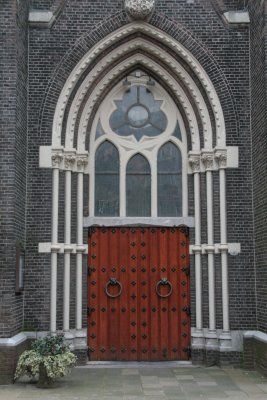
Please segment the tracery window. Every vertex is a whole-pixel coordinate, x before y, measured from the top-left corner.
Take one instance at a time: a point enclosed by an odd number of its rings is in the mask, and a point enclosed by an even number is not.
[[[117,85],[104,100],[95,117],[90,138],[90,215],[101,217],[173,217],[186,216],[187,190],[187,182],[186,159],[187,145],[184,124],[177,107],[166,91],[154,80],[141,70],[137,70]]]

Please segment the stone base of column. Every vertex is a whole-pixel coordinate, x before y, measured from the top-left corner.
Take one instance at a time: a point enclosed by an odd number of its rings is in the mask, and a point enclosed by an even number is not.
[[[69,331],[64,331],[64,336],[66,344],[69,345],[71,350],[73,351],[74,349],[74,337],[75,337],[73,332]]]
[[[205,341],[204,334],[202,329],[192,329],[191,336],[191,344],[192,348],[197,349],[201,349],[205,348]]]
[[[205,348],[208,350],[217,350],[219,347],[217,332],[216,330],[208,330],[206,334],[205,335],[205,342],[206,340]]]
[[[75,350],[82,349],[87,349],[87,334],[85,330],[77,330],[75,331],[74,344],[74,348]]]
[[[229,331],[222,331],[219,337],[219,347],[221,352],[226,351],[230,351],[232,348],[232,341],[231,332]]]

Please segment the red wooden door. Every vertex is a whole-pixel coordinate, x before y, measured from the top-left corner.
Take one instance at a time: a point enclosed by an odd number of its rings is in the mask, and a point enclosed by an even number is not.
[[[88,276],[88,343],[90,360],[131,360],[146,361],[169,360],[187,360],[189,356],[188,348],[190,344],[189,289],[189,240],[186,228],[138,228],[122,227],[120,228],[93,228],[89,237]]]

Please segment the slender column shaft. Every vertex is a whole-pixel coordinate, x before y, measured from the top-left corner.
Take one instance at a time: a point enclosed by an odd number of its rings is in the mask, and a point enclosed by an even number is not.
[[[230,331],[229,316],[229,300],[228,277],[228,262],[227,237],[227,225],[226,202],[226,184],[225,169],[221,168],[219,173],[220,181],[220,210],[221,232],[221,257],[222,279],[222,291],[223,313],[223,331]]]
[[[52,176],[52,243],[51,266],[50,299],[50,331],[54,333],[56,331],[56,327],[57,297],[57,251],[56,247],[58,240],[58,209],[59,187],[59,175],[58,162],[54,166]]]
[[[199,249],[195,253],[195,268],[196,290],[196,326],[197,330],[201,330],[203,328],[202,323],[202,282],[201,259],[201,253]],[[200,176],[199,172],[195,172],[194,177],[194,195],[195,217],[195,244],[200,250],[201,242],[201,222],[200,199]]]
[[[216,327],[215,302],[215,282],[214,259],[214,252],[212,248],[214,245],[213,219],[213,191],[212,193],[213,186],[212,171],[208,170],[206,172],[207,200],[207,217],[208,233],[207,231],[208,237],[208,264],[209,286],[209,330],[214,331]]]
[[[82,254],[79,250],[79,246],[83,246],[83,172],[78,172],[77,193],[77,244],[76,267],[76,329],[81,331],[82,327]]]
[[[63,327],[64,331],[69,331],[70,305],[70,252],[65,249],[64,260],[64,288],[63,311]],[[71,171],[67,170],[65,173],[65,245],[71,245]]]

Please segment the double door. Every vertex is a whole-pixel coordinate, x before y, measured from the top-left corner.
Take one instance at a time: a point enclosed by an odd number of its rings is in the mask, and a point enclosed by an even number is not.
[[[173,228],[153,227],[117,227],[103,228],[99,227],[90,229],[88,245],[89,250],[88,261],[88,338],[89,360],[157,361],[164,360],[188,360],[189,356],[190,336],[190,302],[189,279],[189,241],[187,229],[182,227]]]

